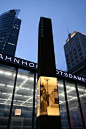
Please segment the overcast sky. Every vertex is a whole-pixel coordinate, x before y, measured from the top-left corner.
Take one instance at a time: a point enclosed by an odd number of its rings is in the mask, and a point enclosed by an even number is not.
[[[20,58],[28,60],[33,62],[37,62],[38,44],[38,26],[40,17],[47,17],[52,19],[53,38],[54,40],[55,57],[56,63],[56,68],[64,71],[67,70],[66,64],[64,51],[64,47],[63,47],[66,42],[66,40],[68,37],[67,26],[70,33],[72,33],[75,31],[79,31],[84,34],[86,35],[86,0],[0,0],[0,14],[11,9],[20,9],[20,13],[18,17],[18,18],[22,20],[20,30],[18,41],[17,45],[16,54],[15,56]]]

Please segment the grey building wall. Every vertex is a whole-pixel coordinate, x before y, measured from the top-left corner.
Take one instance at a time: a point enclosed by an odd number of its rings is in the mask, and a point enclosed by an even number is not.
[[[83,34],[79,32],[73,32],[76,34],[72,35],[74,34],[71,34],[71,38],[69,40],[69,37],[66,41],[66,45],[65,43],[64,48],[66,60],[68,71],[69,72],[74,73],[74,74],[81,69],[83,68],[81,67],[85,67],[86,61],[86,35]]]

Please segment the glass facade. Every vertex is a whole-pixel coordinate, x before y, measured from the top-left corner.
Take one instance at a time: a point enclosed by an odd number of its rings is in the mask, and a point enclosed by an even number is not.
[[[59,79],[57,80],[58,88],[59,101],[60,109],[61,123],[62,129],[69,129],[68,119],[67,114],[66,103],[64,89],[63,80]]]
[[[83,129],[83,125],[81,116],[80,109],[78,101],[78,99],[76,91],[75,84],[73,82],[67,81],[66,82],[66,89],[67,99],[69,112],[71,127],[72,129],[76,128],[75,129],[77,128],[78,129]]]
[[[11,104],[13,89],[14,85],[15,75],[14,77],[16,70],[15,72],[15,68],[13,67],[2,65],[0,65],[0,129],[7,129],[8,121],[10,112]]]
[[[32,123],[33,107],[33,94],[34,78],[34,74],[29,71],[19,69],[18,72],[17,76],[17,80],[16,84],[14,97],[12,110],[11,121],[11,129],[31,129],[32,127]]]
[[[84,122],[85,126],[86,129],[86,88],[84,84],[79,84],[78,82],[77,86],[79,94],[79,96],[81,104],[82,111],[84,120],[85,124]]]
[[[5,129],[9,128],[10,129],[36,129],[36,123],[37,103],[37,75],[36,71],[33,71],[29,69],[25,70],[22,67],[22,69],[11,66],[5,65],[0,64],[0,129]],[[76,83],[73,79],[72,81],[61,77],[57,77],[57,87],[59,99],[59,107],[60,111],[61,125],[62,129],[86,129],[86,84],[82,82],[79,83],[78,80]]]

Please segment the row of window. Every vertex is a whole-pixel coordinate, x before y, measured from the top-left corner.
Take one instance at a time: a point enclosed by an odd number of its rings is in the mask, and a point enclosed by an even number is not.
[[[4,36],[9,35],[9,33],[1,33],[0,36]]]
[[[1,26],[0,28],[4,27],[9,27],[13,25],[13,22],[7,22],[3,24],[0,23],[0,27]]]
[[[0,40],[7,40],[9,36],[7,35],[6,34],[3,38],[3,34],[2,37],[0,34]]]
[[[0,16],[0,19],[5,20],[3,19],[15,18],[15,13],[10,14],[12,13],[7,13],[5,14]]]
[[[11,28],[8,28],[8,29],[1,31],[0,30],[0,34],[3,33],[5,33],[10,32]]]
[[[4,24],[6,22],[13,22],[14,20],[14,18],[11,18],[10,20],[10,18],[6,20],[0,20],[0,24]]]

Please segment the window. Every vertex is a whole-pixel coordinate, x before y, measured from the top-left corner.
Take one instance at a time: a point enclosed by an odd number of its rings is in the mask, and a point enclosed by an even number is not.
[[[74,59],[71,59],[71,62],[74,62]]]
[[[67,54],[66,56],[66,60],[68,61],[69,60],[69,56]]]
[[[74,51],[76,51],[75,47],[73,50]]]
[[[79,55],[82,56],[82,52],[80,52]]]
[[[74,55],[77,55],[77,52],[74,52]]]
[[[66,59],[68,56],[69,55],[66,55]]]
[[[83,56],[79,59],[82,60],[83,60]]]
[[[70,62],[67,62],[67,65],[70,65]]]
[[[72,51],[70,51],[69,54],[72,54]]]
[[[64,89],[63,80],[57,79],[58,89],[59,101],[60,109],[61,123],[62,129],[70,129],[67,127],[69,127],[68,123],[67,112],[66,106],[65,97]]]
[[[77,57],[79,56],[75,56],[75,59],[79,58]]]
[[[81,48],[79,48],[78,50],[80,53],[81,49]]]
[[[79,61],[77,58],[76,62],[78,63]]]
[[[80,44],[76,46],[78,47],[76,48],[80,48]]]
[[[70,65],[66,66],[69,68],[67,69],[70,69]]]
[[[34,77],[33,73],[28,72],[30,71],[19,69],[18,72],[17,78],[17,82],[16,84],[14,98],[12,111],[11,124],[11,128],[27,128],[28,125],[28,128],[31,128],[32,124],[32,120],[33,108],[33,91],[34,81]]]
[[[86,90],[85,85],[82,85],[78,84],[77,87],[78,85],[78,90],[81,104],[83,114],[85,123],[85,128],[86,126],[86,118],[85,120],[86,116]]]
[[[72,66],[74,66],[74,63],[72,61]]]
[[[14,84],[15,76],[15,68],[13,67],[8,66],[4,65],[0,65],[0,128],[7,129],[8,120],[10,111],[11,103],[12,96]]]
[[[72,128],[76,129],[74,128],[81,129],[82,126],[82,129],[83,129],[83,126],[81,116],[80,110],[77,97],[75,85],[74,83],[67,81],[66,82],[66,89],[67,97],[69,112],[71,124],[71,128],[74,129]]]
[[[73,55],[70,55],[70,58],[73,58]]]

